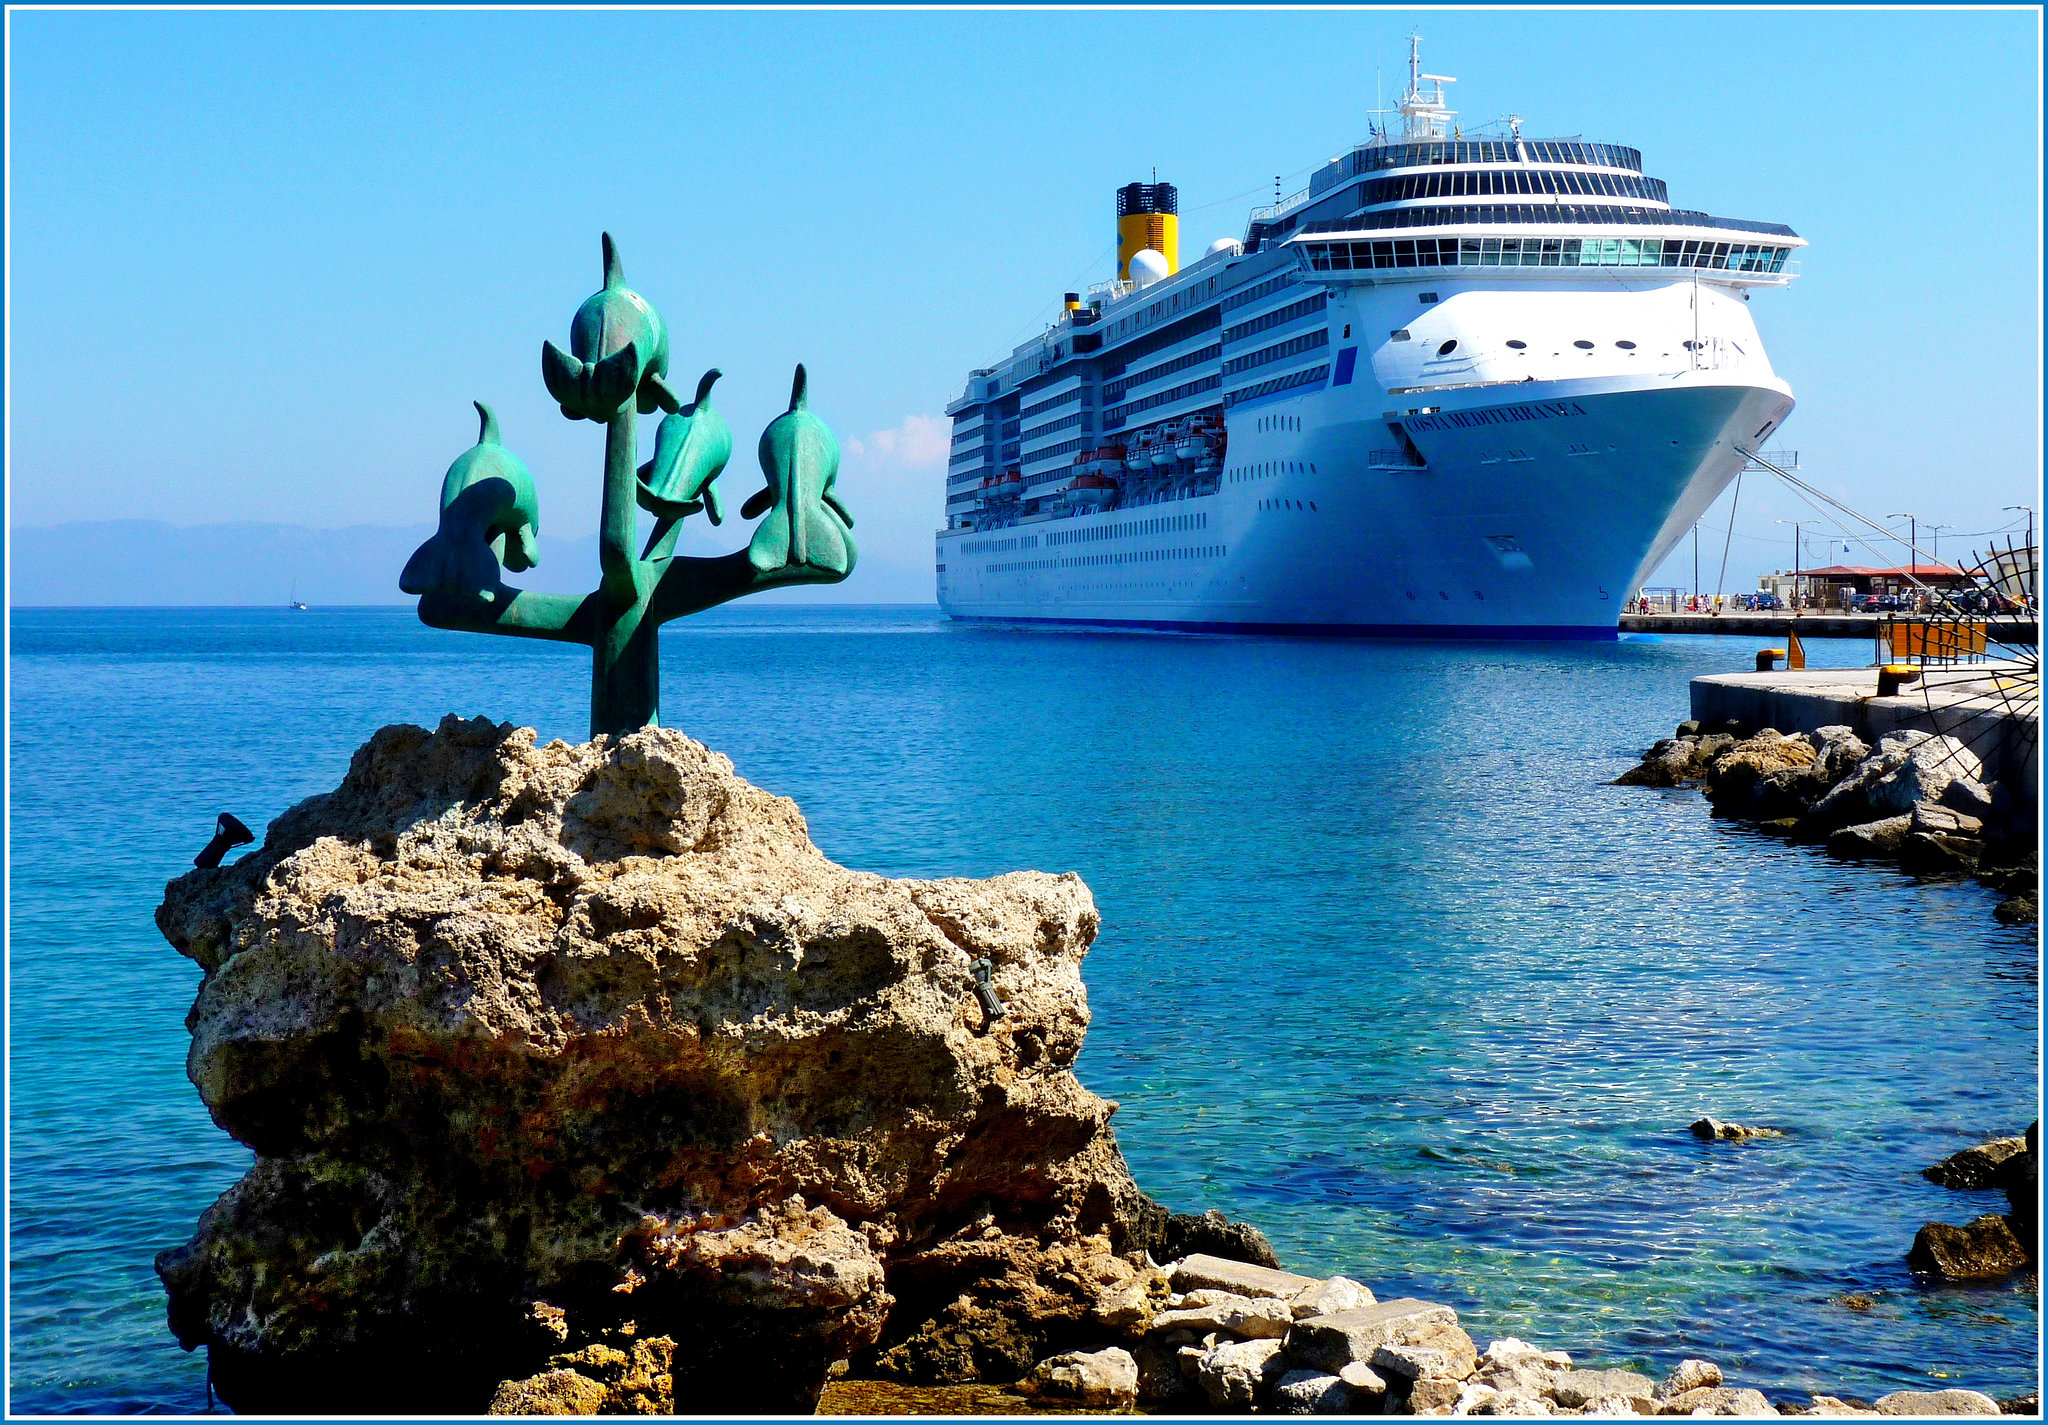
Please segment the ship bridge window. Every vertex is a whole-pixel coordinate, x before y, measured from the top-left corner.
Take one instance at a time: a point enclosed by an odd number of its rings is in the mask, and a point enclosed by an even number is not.
[[[1456,350],[1458,343],[1456,339],[1450,339],[1442,343],[1436,351],[1439,357],[1448,356]]]
[[[1506,344],[1509,348],[1517,350],[1522,350],[1526,349],[1526,343],[1520,340],[1510,339]]]
[[[1411,339],[1411,333],[1406,329],[1396,329],[1390,332],[1390,338],[1394,341],[1407,341]]]

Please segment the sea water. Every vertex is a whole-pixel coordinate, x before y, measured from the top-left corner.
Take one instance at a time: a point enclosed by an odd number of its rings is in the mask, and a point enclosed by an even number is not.
[[[663,635],[663,719],[731,756],[742,776],[798,801],[821,848],[844,865],[896,876],[986,876],[1017,868],[1080,872],[1098,900],[1103,930],[1084,967],[1093,1019],[1078,1076],[1120,1106],[1113,1125],[1139,1184],[1179,1212],[1217,1208],[1263,1227],[1288,1267],[1451,1303],[1477,1339],[1510,1335],[1656,1374],[1690,1354],[1775,1393],[1965,1386],[2012,1395],[2037,1379],[2034,1281],[1942,1288],[1914,1281],[1903,1258],[1919,1224],[2004,1210],[2001,1197],[1935,1188],[1918,1170],[1968,1143],[2021,1130],[2036,1111],[2038,979],[2034,932],[1996,924],[1993,894],[1973,883],[1923,884],[1713,819],[1698,794],[1608,785],[1686,714],[1689,677],[1747,667],[1759,639],[1661,639],[1594,645],[1396,643],[1043,632],[955,626],[929,610],[736,605],[668,626]],[[16,611],[12,625],[10,1070],[11,1405],[15,1411],[193,1411],[206,1404],[203,1358],[176,1349],[151,1264],[250,1163],[213,1124],[184,1076],[185,1014],[200,977],[154,930],[152,910],[227,809],[254,827],[342,778],[351,752],[381,724],[483,713],[576,741],[586,730],[588,655],[582,649],[428,630],[404,609]],[[1686,1126],[1704,1113],[1785,1130],[1760,1144],[1701,1142]],[[1868,644],[1814,642],[1815,663],[1867,663]]]

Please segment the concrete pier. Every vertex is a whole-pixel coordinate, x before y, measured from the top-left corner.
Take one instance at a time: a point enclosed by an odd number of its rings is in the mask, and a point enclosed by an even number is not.
[[[1874,640],[1885,615],[1863,614],[1805,614],[1726,612],[1719,615],[1678,613],[1672,614],[1622,615],[1618,623],[1621,633],[1717,634],[1780,638],[1796,628],[1802,637],[1854,637]],[[1988,636],[1993,643],[2038,645],[2040,625],[2034,620],[2015,617],[1989,618]]]
[[[1810,732],[1826,725],[1846,725],[1871,745],[1890,732],[1911,729],[1952,736],[1969,746],[1982,759],[1989,775],[2004,783],[2018,797],[2030,800],[2039,774],[2040,687],[2036,670],[2016,663],[1989,662],[1926,669],[1923,682],[1909,685],[1894,697],[1877,697],[1877,668],[1732,673],[1696,678],[1691,685],[1691,717],[1706,725],[1733,718],[1753,729],[1771,727],[1783,733]]]

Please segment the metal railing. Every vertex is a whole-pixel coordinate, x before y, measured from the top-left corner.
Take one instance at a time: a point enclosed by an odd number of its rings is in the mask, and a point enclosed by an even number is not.
[[[1296,193],[1281,199],[1273,205],[1254,209],[1250,215],[1250,221],[1263,221],[1272,219],[1306,202],[1311,195],[1311,188],[1304,188]]]

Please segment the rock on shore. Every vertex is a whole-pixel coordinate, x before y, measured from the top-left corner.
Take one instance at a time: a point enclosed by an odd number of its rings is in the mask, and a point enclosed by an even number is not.
[[[918,1378],[1014,1379],[1056,1348],[1084,1344],[1096,1300],[1136,1276],[1126,1258],[1163,1233],[1168,1215],[1137,1192],[1108,1126],[1113,1107],[1070,1073],[1089,1020],[1079,969],[1098,922],[1080,879],[1023,872],[987,880],[896,881],[839,868],[813,846],[796,807],[735,777],[728,760],[670,729],[540,747],[526,728],[449,718],[435,731],[389,726],[358,750],[342,785],[279,816],[259,849],[229,867],[189,872],[168,886],[158,926],[205,974],[190,1016],[189,1075],[219,1125],[257,1153],[253,1169],[202,1216],[192,1241],[157,1258],[180,1343],[209,1349],[215,1387],[240,1412],[723,1411],[810,1410],[831,1364],[860,1352],[874,1369]],[[987,957],[1005,1012],[992,1022],[978,1001],[970,966]]]
[[[2004,1277],[2034,1267],[2038,1249],[2038,1120],[2020,1137],[1997,1139],[1963,1150],[1922,1171],[1925,1177],[1959,1191],[2003,1190],[2010,1210],[2005,1214],[1986,1213],[1966,1224],[1926,1223],[1917,1233],[1907,1261],[1917,1271],[1950,1280],[1984,1280]]]
[[[1756,1389],[1728,1383],[1714,1362],[1685,1358],[1658,1381],[1632,1370],[1582,1368],[1570,1355],[1511,1338],[1493,1340],[1481,1351],[1449,1306],[1405,1298],[1380,1302],[1366,1285],[1338,1277],[1323,1280],[1195,1255],[1158,1268],[1106,1297],[1095,1315],[1105,1329],[1097,1350],[1066,1353],[1040,1362],[1027,1388],[1034,1395],[1054,1395],[1079,1403],[1178,1414],[1628,1416],[1876,1415],[1878,1410],[1825,1395],[1774,1404]],[[1949,1413],[1969,1413],[1989,1397],[1951,1390],[1927,1407]],[[1903,1393],[1887,1400],[1919,1399]]]
[[[1872,749],[1844,725],[1788,736],[1771,729],[1706,731],[1690,722],[1646,751],[1639,765],[1616,779],[1616,785],[1667,787],[1698,785],[1719,815],[1757,823],[1799,840],[1825,844],[1828,853],[1844,859],[1892,862],[1912,876],[1974,876],[2007,898],[1994,913],[2005,923],[2025,923],[2038,919],[2039,880],[2032,809],[1983,779],[1984,769],[1974,750],[1956,738],[1914,730],[1889,733]]]

